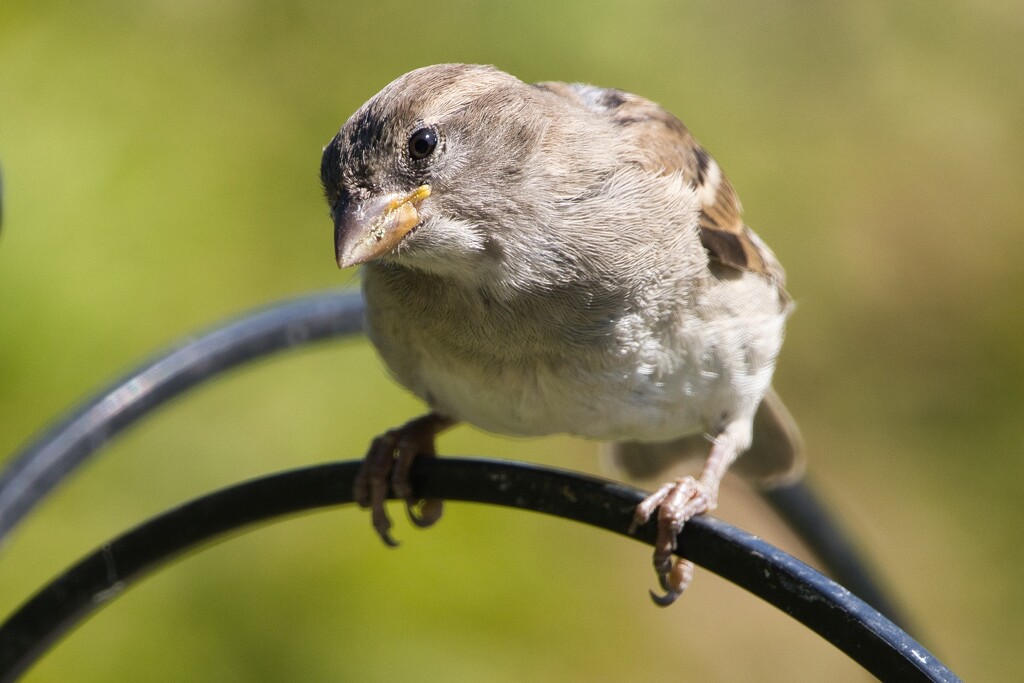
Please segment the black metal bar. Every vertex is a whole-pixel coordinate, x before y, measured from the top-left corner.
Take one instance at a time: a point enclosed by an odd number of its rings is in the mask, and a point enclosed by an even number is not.
[[[136,581],[189,548],[236,529],[296,512],[352,502],[352,483],[359,463],[350,462],[318,466],[274,475],[238,485],[204,496],[155,518],[103,546],[42,589],[0,626],[0,681],[10,681],[22,673],[66,632]],[[888,619],[842,587],[801,562],[757,538],[711,517],[701,516],[688,522],[678,540],[683,555],[773,604],[823,636],[880,679],[888,681],[956,681],[960,679]],[[632,487],[578,474],[521,463],[448,458],[418,460],[413,471],[414,487],[424,497],[492,504],[545,513],[588,524],[627,536],[634,508],[646,494]],[[655,541],[654,523],[647,524],[630,537],[650,545]]]
[[[13,457],[0,476],[0,543],[38,503],[103,445],[146,414],[182,393],[241,364],[280,351],[323,340],[361,333],[363,328],[363,305],[359,294],[333,291],[288,301],[244,315],[181,343],[167,352],[141,365],[121,379],[82,403],[80,407],[39,435]]]
[[[818,496],[805,478],[795,483],[773,489],[760,490],[761,494],[785,522],[808,546],[824,566],[827,572],[869,604],[908,632],[921,635],[905,613],[879,583],[866,555],[856,546],[851,535],[839,524],[839,520]]]

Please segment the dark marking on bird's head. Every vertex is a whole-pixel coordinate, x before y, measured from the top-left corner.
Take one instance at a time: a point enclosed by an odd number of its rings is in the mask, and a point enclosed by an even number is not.
[[[340,150],[341,142],[341,134],[339,133],[324,147],[321,160],[320,173],[320,178],[323,190],[328,203],[332,206],[337,202],[341,184],[341,168],[340,164],[341,154]]]
[[[747,268],[749,260],[739,236],[731,232],[712,228],[702,225],[700,231],[701,243],[709,253],[709,257],[724,264],[739,268]]]
[[[428,170],[443,155],[446,145],[445,124],[496,86],[519,81],[491,67],[459,64],[449,64],[423,68],[404,74],[375,95],[352,115],[324,151],[320,176],[329,199],[343,185],[356,194],[378,194],[382,192],[407,191],[430,181]],[[410,158],[409,147],[410,135],[426,125],[437,130],[437,150],[430,158]]]
[[[600,104],[609,110],[616,109],[626,102],[625,94],[621,90],[613,89],[605,89],[600,99]]]
[[[711,162],[711,157],[702,147],[698,146],[694,148],[694,152],[696,163],[696,184],[700,186],[704,185],[706,179],[706,175]]]
[[[346,124],[342,131],[345,135],[345,143],[356,152],[368,150],[382,143],[385,137],[386,126],[390,118],[383,109],[378,100],[372,100],[361,109]]]
[[[416,178],[406,178],[401,156],[407,131],[403,127],[398,114],[386,108],[375,98],[364,105],[350,118],[324,149],[321,160],[320,177],[325,196],[332,209],[343,194],[366,196],[386,191],[411,189],[418,185]]]

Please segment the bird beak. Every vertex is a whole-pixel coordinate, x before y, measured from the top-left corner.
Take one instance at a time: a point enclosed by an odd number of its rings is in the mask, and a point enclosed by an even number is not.
[[[429,196],[431,191],[429,185],[424,185],[409,193],[394,193],[369,199],[363,202],[351,202],[335,216],[335,234],[336,258],[340,268],[364,263],[393,249],[403,237],[420,223],[418,208],[421,202]]]

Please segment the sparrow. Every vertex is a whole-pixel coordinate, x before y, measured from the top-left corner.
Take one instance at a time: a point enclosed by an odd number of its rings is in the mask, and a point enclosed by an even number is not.
[[[696,457],[704,463],[699,473],[672,478],[635,508],[633,526],[658,520],[653,564],[664,594],[650,594],[662,606],[674,601],[692,580],[693,564],[675,556],[677,535],[687,520],[715,508],[723,475],[743,453],[737,467],[766,486],[798,477],[802,462],[799,435],[792,418],[770,386],[792,300],[785,290],[785,274],[773,252],[741,219],[738,197],[719,166],[677,118],[650,100],[620,90],[556,82],[528,84],[489,65],[441,64],[414,70],[396,79],[354,112],[323,150],[320,176],[334,226],[335,255],[339,268],[361,265],[368,334],[393,377],[428,405],[430,412],[374,439],[355,483],[355,500],[371,510],[372,524],[385,543],[396,546],[384,503],[390,491],[405,502],[414,525],[429,526],[441,516],[441,501],[418,500],[408,482],[413,459],[436,456],[435,436],[461,421],[504,435],[539,436],[564,433],[608,443],[611,460],[632,476],[650,475]]]

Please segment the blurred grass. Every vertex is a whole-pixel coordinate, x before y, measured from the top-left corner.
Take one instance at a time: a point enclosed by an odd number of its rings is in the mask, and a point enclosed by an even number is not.
[[[582,80],[643,93],[680,115],[721,162],[744,200],[747,220],[780,254],[799,304],[775,382],[807,432],[813,476],[862,539],[923,628],[919,638],[967,680],[1011,680],[1019,670],[1024,608],[1018,521],[1024,468],[1024,318],[1021,314],[1024,150],[1024,12],[1018,2],[924,3],[513,3],[141,2],[47,3],[6,0],[0,25],[0,156],[5,178],[5,224],[0,239],[0,457],[5,457],[76,400],[170,342],[227,315],[301,292],[350,284],[353,275],[336,271],[317,177],[319,149],[357,106],[404,70],[442,61],[492,62],[526,80]],[[138,586],[67,638],[29,675],[29,680],[257,680],[386,679],[467,680],[806,679],[864,680],[856,666],[785,617],[703,571],[681,605],[653,610],[643,592],[651,584],[646,550],[600,533],[537,516],[451,504],[442,524],[422,535],[399,520],[400,551],[382,549],[361,514],[348,509],[289,521],[194,555]],[[0,555],[0,609],[5,615],[47,579],[106,538],[172,504],[242,478],[332,458],[356,457],[374,434],[417,413],[421,407],[388,379],[364,341],[326,346],[265,362],[200,391],[127,434],[34,514]],[[441,440],[442,451],[516,457],[597,472],[595,445],[564,438],[517,442],[462,428]],[[776,541],[787,537],[743,487],[729,486],[719,515]]]

